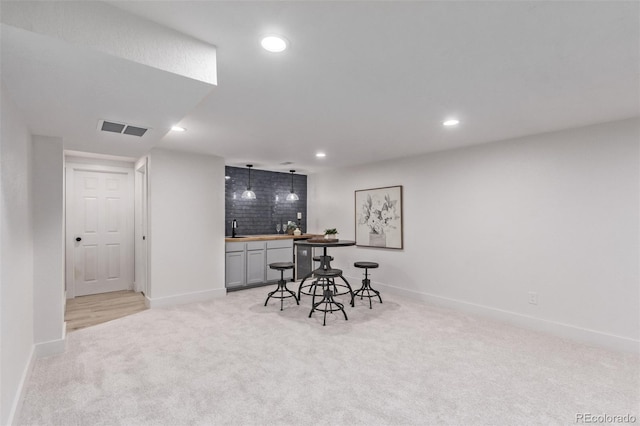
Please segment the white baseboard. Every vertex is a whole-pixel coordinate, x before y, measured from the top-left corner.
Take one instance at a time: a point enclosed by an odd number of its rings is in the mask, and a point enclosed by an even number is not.
[[[64,321],[61,339],[39,343],[32,346],[30,353],[28,357],[28,361],[22,374],[12,407],[8,419],[8,425],[14,424],[15,420],[19,418],[20,413],[24,400],[25,385],[28,381],[31,375],[36,359],[39,358],[66,352],[66,323]]]
[[[542,332],[569,339],[599,346],[614,350],[635,353],[640,353],[640,340],[614,335],[559,322],[534,317],[522,314],[436,295],[402,288],[377,282],[372,282],[372,286],[377,289],[409,298],[469,313],[476,314],[498,320],[532,330]],[[359,282],[360,278],[347,277],[354,282]]]
[[[145,305],[149,308],[154,308],[170,306],[181,304],[197,302],[209,300],[215,298],[226,297],[226,288],[222,288],[220,289],[207,290],[198,292],[186,293],[170,296],[155,298],[151,298],[147,295],[145,295]]]
[[[38,358],[64,353],[66,350],[66,321],[63,324],[62,338],[60,339],[45,342],[37,343],[35,346],[35,353]]]
[[[35,362],[36,356],[35,351],[35,347],[33,345],[29,354],[27,364],[26,364],[22,374],[20,380],[9,414],[7,421],[7,425],[13,425],[16,420],[20,417],[20,414],[24,400],[26,388],[25,385],[28,381],[31,375]]]

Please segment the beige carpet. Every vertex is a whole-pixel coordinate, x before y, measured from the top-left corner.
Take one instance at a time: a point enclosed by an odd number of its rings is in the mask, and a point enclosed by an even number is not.
[[[577,413],[617,415],[633,414],[640,420],[640,358],[635,355],[607,351],[383,293],[383,304],[376,303],[371,311],[365,301],[357,301],[355,308],[348,308],[349,321],[334,313],[323,328],[320,314],[309,320],[309,296],[297,307],[290,298],[282,313],[276,301],[263,308],[264,299],[271,286],[231,293],[225,299],[164,309],[153,309],[69,334],[67,353],[37,361],[28,385],[18,425],[486,425],[530,425],[575,424]]]

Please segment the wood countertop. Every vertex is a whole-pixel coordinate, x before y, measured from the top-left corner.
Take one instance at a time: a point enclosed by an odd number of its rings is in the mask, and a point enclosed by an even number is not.
[[[233,237],[225,237],[225,242],[244,242],[255,241],[278,240],[282,240],[291,239],[295,240],[300,239],[305,239],[323,237],[323,235],[317,234],[302,234],[298,236],[294,235],[282,234],[268,234],[266,235],[249,235],[232,238]]]

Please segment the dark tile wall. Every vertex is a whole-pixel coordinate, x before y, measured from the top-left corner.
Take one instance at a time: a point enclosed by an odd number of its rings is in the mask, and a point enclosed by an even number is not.
[[[227,167],[225,169],[227,177],[225,187],[225,235],[231,235],[231,223],[234,218],[238,221],[237,235],[246,235],[276,234],[276,223],[286,223],[290,220],[297,223],[297,213],[302,212],[302,218],[300,222],[302,231],[306,233],[307,205],[307,177],[303,175],[293,174],[294,191],[299,197],[299,201],[287,201],[286,196],[290,193],[291,179],[291,173],[273,172],[251,169],[251,183],[252,189],[256,194],[256,200],[241,200],[241,193],[246,189],[248,182],[248,168]]]

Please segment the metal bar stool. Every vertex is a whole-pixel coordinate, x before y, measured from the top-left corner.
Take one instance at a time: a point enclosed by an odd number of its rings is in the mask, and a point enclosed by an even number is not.
[[[362,281],[362,287],[354,292],[354,297],[360,294],[360,298],[366,297],[369,298],[370,309],[372,309],[372,305],[371,298],[375,297],[379,298],[380,303],[383,303],[379,292],[371,287],[369,278],[368,277],[368,269],[378,268],[379,264],[375,262],[359,261],[354,263],[354,266],[358,268],[365,268],[365,277]]]
[[[354,293],[349,283],[343,275],[341,270],[336,270],[340,272],[338,276],[344,283],[336,282],[335,277],[329,278],[330,283],[333,287],[333,296],[336,296],[348,294],[352,298],[350,303],[353,308],[354,304]],[[334,260],[333,256],[317,256],[313,258],[313,260],[320,263],[320,267],[312,272],[316,278],[309,286],[309,293],[302,292],[304,294],[309,294],[315,297],[317,289],[318,279],[315,271],[332,269],[330,262]],[[339,290],[340,286],[344,291]],[[300,288],[303,288],[302,284]],[[311,292],[313,288],[313,294]]]
[[[324,312],[323,323],[324,327],[326,324],[326,316],[328,312],[333,312],[340,311],[343,313],[345,320],[349,320],[344,309],[344,305],[336,301],[333,297],[334,294],[331,288],[336,277],[342,277],[342,270],[338,269],[319,269],[314,272],[318,280],[318,284],[322,284],[323,296],[322,300],[316,303],[315,300],[315,294],[313,295],[312,308],[309,314],[309,318],[311,317],[314,311]],[[353,295],[351,301],[353,302]]]
[[[264,305],[266,307],[268,302],[271,297],[276,298],[281,300],[281,306],[280,310],[283,311],[283,300],[286,298],[293,297],[297,305],[300,305],[295,293],[287,288],[286,283],[283,275],[285,270],[292,269],[294,268],[294,264],[291,262],[277,262],[269,264],[269,266],[272,269],[281,271],[281,276],[278,282],[278,286],[275,291],[269,293]],[[285,290],[289,294],[285,295]],[[276,295],[279,291],[280,295]]]

